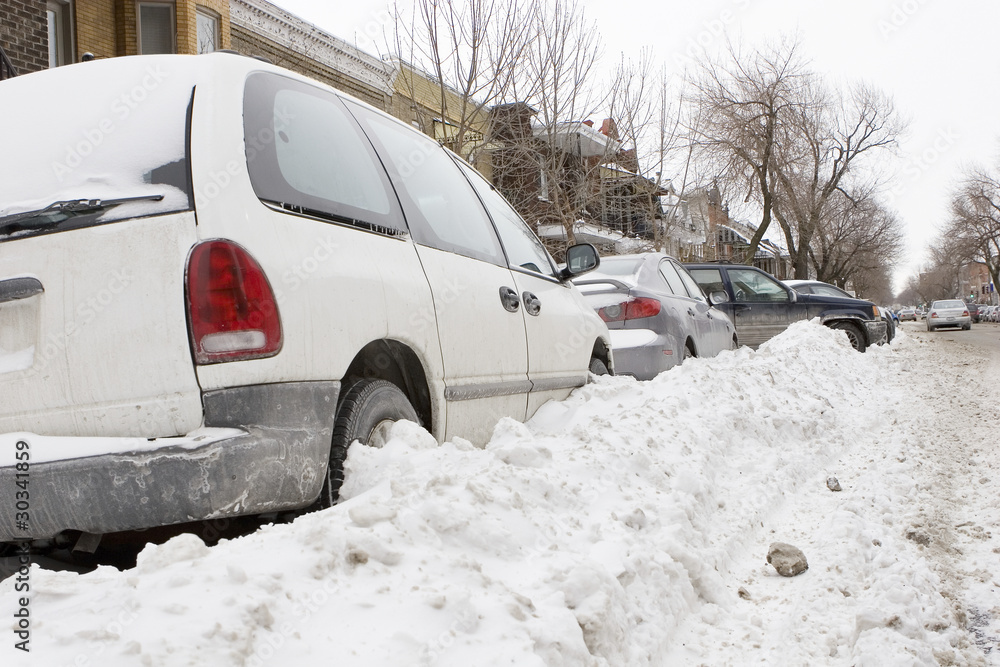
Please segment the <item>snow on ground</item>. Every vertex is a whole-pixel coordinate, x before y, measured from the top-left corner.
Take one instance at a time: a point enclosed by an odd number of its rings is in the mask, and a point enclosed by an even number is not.
[[[32,653],[16,651],[9,630],[0,648],[0,665],[546,665],[1000,665],[997,540],[990,532],[1000,517],[997,497],[997,359],[909,327],[892,344],[858,355],[844,336],[814,323],[799,323],[754,352],[744,348],[712,359],[693,359],[645,384],[626,378],[600,378],[561,403],[548,403],[527,425],[502,420],[485,450],[459,440],[440,445],[413,424],[399,424],[385,449],[352,448],[342,504],[208,549],[194,534],[146,548],[133,571],[102,568],[86,575],[31,569]],[[788,542],[805,551],[810,569],[795,578],[782,578],[764,560],[771,542]],[[0,615],[10,625],[16,601],[13,578],[0,583]],[[825,481],[836,476],[844,490],[832,493]]]

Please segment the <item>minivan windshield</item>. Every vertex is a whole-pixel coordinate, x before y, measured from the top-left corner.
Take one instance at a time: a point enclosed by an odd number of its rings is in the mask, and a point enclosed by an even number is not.
[[[193,91],[191,80],[174,71],[169,57],[160,59],[112,59],[66,66],[0,81],[0,116],[10,131],[0,134],[0,227],[0,242],[19,237],[191,209],[192,201],[187,150],[187,126]]]

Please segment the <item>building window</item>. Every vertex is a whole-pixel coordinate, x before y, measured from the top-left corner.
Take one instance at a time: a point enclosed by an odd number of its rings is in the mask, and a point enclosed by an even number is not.
[[[197,52],[199,54],[212,52],[218,49],[220,44],[219,25],[219,16],[215,13],[201,7],[197,7]]]
[[[48,0],[47,5],[48,38],[49,56],[49,67],[56,67],[74,62],[73,53],[71,21],[72,13],[69,1]]]
[[[140,54],[160,54],[176,52],[175,41],[175,24],[174,7],[173,3],[153,2],[139,2],[137,8],[139,28],[138,32],[139,42],[138,46]]]

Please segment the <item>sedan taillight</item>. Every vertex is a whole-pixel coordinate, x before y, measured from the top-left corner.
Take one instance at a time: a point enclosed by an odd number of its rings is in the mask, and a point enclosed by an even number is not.
[[[197,245],[189,256],[187,270],[187,291],[189,330],[196,363],[200,364],[251,359],[273,356],[280,350],[282,343],[280,318],[274,293],[260,265],[240,246],[230,241],[212,240]]]
[[[614,322],[645,318],[657,315],[661,309],[661,304],[659,300],[649,298],[639,297],[614,305],[605,307],[598,310],[599,316],[606,322]]]

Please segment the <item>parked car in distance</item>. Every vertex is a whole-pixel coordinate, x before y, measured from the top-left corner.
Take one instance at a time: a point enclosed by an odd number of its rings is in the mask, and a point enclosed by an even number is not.
[[[899,311],[898,316],[900,322],[905,321],[917,321],[918,317],[918,311],[913,308],[904,308]]]
[[[609,327],[615,363],[615,374],[629,374],[641,380],[647,380],[680,363],[687,357],[711,357],[723,350],[737,348],[738,342],[734,326],[726,314],[711,306],[697,283],[677,260],[661,252],[603,257],[599,269],[582,279],[575,280],[585,299]]]
[[[966,302],[966,306],[969,312],[970,318],[973,323],[978,323],[980,320],[980,309],[977,304],[973,303]]]
[[[932,302],[926,317],[926,326],[928,332],[947,327],[956,327],[965,330],[971,330],[972,320],[968,306],[965,302],[959,299],[941,300]]]
[[[282,68],[231,53],[113,58],[55,68],[0,81],[0,114],[11,131],[0,135],[0,434],[0,487],[12,490],[24,457],[30,456],[30,523],[15,530],[15,502],[0,503],[0,542],[113,532],[240,515],[272,513],[333,504],[343,480],[343,462],[352,443],[380,444],[395,420],[418,421],[439,440],[458,436],[485,443],[499,417],[526,419],[545,401],[563,398],[587,381],[590,369],[613,369],[608,329],[570,281],[600,264],[593,245],[569,247],[566,268],[557,268],[537,237],[491,185],[434,139],[342,92]]]
[[[718,263],[700,263],[684,265],[706,294],[712,304],[729,315],[735,326],[740,343],[754,348],[785,329],[792,323],[804,319],[819,318],[824,325],[844,331],[855,349],[862,352],[886,337],[887,324],[881,317],[877,306],[871,302],[852,298],[814,294],[800,294],[763,270],[753,266]]]

